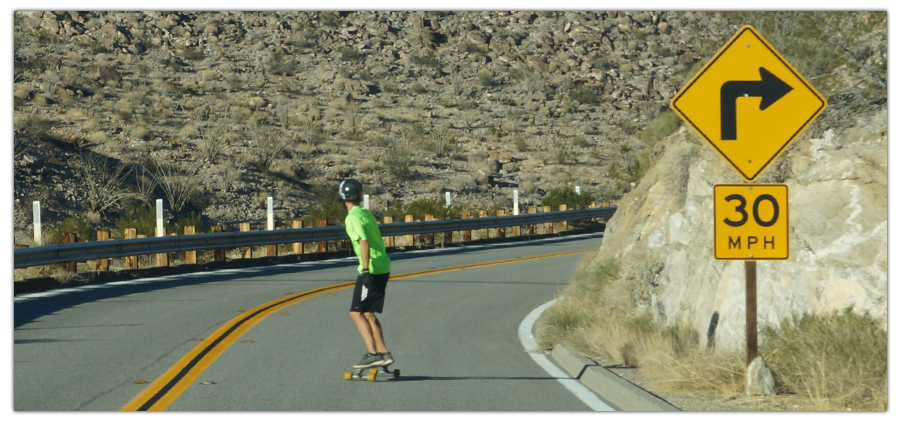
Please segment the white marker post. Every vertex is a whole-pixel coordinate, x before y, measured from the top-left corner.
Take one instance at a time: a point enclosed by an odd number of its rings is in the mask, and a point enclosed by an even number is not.
[[[34,201],[33,204],[34,231],[34,243],[36,247],[42,245],[41,219],[40,212],[40,201]]]
[[[519,215],[519,197],[518,190],[514,190],[513,195],[513,200],[514,198],[513,205],[513,215]]]
[[[369,195],[364,195],[364,208],[368,210],[369,208]]]
[[[163,203],[162,199],[156,199],[156,237],[160,237],[165,236],[165,231],[163,225]]]
[[[445,192],[446,206],[447,207],[449,207],[451,204],[451,199],[450,192]]]
[[[273,205],[273,197],[267,197],[267,230],[274,230],[274,226]]]
[[[577,195],[581,196],[581,190],[580,186],[576,186],[575,190]]]

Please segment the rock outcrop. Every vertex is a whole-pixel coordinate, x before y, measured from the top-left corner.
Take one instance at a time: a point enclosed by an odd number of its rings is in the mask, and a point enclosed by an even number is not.
[[[827,130],[822,138],[811,138],[805,133],[762,176],[759,182],[783,181],[789,187],[790,259],[785,261],[758,261],[758,318],[760,326],[777,324],[794,314],[831,311],[848,308],[887,320],[887,113],[886,109],[860,120],[857,126],[843,131]],[[713,185],[723,183],[741,183],[741,179],[710,147],[685,127],[664,141],[657,150],[658,160],[633,192],[625,195],[615,216],[610,220],[599,257],[619,257],[631,277],[652,278],[649,292],[643,302],[662,323],[686,322],[699,332],[707,332],[714,315],[717,319],[715,333],[701,336],[702,345],[713,339],[717,348],[743,347],[745,318],[744,261],[715,261],[713,254]]]

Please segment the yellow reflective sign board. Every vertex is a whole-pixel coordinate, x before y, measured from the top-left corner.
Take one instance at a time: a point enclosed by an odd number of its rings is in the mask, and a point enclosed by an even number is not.
[[[748,182],[753,182],[826,107],[827,101],[751,26],[743,26],[736,34],[671,101],[671,108],[697,132]]]
[[[790,249],[788,193],[788,186],[783,184],[719,184],[714,186],[714,255],[716,260],[788,260]]]

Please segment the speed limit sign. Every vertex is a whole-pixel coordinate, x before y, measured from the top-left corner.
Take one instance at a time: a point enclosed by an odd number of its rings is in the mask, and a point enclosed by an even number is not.
[[[785,260],[789,258],[789,233],[788,186],[783,184],[719,184],[714,186],[714,253],[716,260]]]

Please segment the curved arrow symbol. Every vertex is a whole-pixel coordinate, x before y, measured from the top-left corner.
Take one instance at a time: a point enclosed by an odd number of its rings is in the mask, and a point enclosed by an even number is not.
[[[736,98],[741,97],[761,97],[759,111],[764,110],[779,100],[793,89],[793,88],[764,68],[759,68],[761,80],[755,81],[728,81],[723,84],[720,91],[721,119],[721,140],[737,140],[736,112]]]

